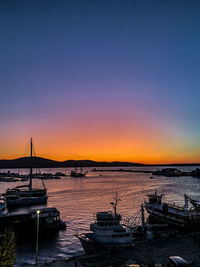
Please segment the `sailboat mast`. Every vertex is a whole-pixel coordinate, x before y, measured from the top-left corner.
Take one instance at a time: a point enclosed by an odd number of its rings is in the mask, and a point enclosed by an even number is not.
[[[32,190],[32,139],[31,137],[30,146],[30,180],[29,189]]]

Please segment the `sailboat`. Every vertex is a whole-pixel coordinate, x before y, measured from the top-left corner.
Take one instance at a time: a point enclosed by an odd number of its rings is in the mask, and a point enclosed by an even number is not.
[[[44,188],[43,189],[35,188],[32,187],[32,181],[33,173],[32,175],[33,170],[32,161],[33,155],[32,157],[33,150],[33,146],[32,139],[31,137],[30,144],[30,166],[29,183],[28,185],[18,186],[12,189],[7,189],[5,194],[3,194],[6,201],[6,204],[8,208],[13,208],[28,205],[45,204],[47,203],[47,199],[46,190],[44,183],[43,184]]]

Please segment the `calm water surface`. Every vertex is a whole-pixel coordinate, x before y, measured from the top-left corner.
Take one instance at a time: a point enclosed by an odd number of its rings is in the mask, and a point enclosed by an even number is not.
[[[56,207],[60,212],[61,219],[67,223],[67,230],[59,232],[53,240],[43,241],[39,241],[39,252],[38,256],[39,262],[51,261],[56,259],[69,258],[73,256],[82,254],[83,250],[78,239],[74,235],[75,233],[89,230],[89,225],[93,222],[94,214],[98,211],[112,210],[110,203],[113,199],[114,193],[117,191],[121,199],[118,206],[118,210],[124,219],[133,216],[139,209],[147,194],[154,192],[156,190],[165,194],[165,200],[172,203],[175,202],[180,205],[183,205],[184,199],[184,192],[193,197],[200,200],[199,192],[200,190],[200,179],[189,177],[161,177],[157,176],[153,179],[148,179],[152,174],[144,173],[108,172],[89,172],[86,178],[79,178],[63,177],[59,180],[44,180],[48,191],[48,207]],[[19,266],[26,263],[33,264],[35,261],[35,240],[29,240],[17,246],[17,257],[15,266]],[[60,171],[69,175],[70,171],[69,167],[60,169],[44,169],[40,172],[49,172],[54,173]],[[8,188],[15,187],[18,183],[1,183],[0,194]],[[41,185],[41,180],[34,180],[34,187]],[[191,170],[195,167],[182,167],[181,170]],[[145,170],[153,170],[158,169],[155,167],[146,167]],[[20,171],[26,173],[27,170]],[[140,171],[143,168],[139,167]]]

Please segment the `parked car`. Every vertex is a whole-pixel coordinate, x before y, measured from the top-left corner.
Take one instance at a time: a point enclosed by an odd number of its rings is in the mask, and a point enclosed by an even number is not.
[[[189,263],[185,260],[179,256],[170,256],[169,261],[168,259],[167,267],[188,267],[189,265]]]

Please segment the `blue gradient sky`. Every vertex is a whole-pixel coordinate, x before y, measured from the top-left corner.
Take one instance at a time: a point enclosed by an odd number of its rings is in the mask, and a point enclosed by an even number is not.
[[[38,149],[38,155],[60,160],[88,158],[98,160],[124,160],[146,162],[200,162],[200,126],[199,122],[200,110],[200,2],[195,0],[187,1],[145,1],[141,0],[125,1],[98,0],[48,1],[2,1],[0,3],[0,31],[1,35],[0,50],[0,74],[1,78],[0,119],[1,130],[0,135],[0,158],[13,158],[21,155],[28,140],[32,136]]]

